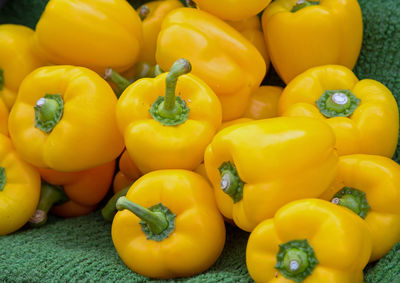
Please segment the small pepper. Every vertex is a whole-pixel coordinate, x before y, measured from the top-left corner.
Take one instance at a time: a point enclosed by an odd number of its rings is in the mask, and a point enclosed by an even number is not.
[[[40,190],[40,175],[34,167],[21,159],[15,150],[9,138],[4,135],[0,134],[0,236],[12,233],[22,227],[30,218],[34,213],[39,200]]]
[[[9,127],[10,135],[18,152],[25,160],[38,167],[67,172],[80,171],[96,167],[116,159],[124,147],[123,138],[118,129],[115,116],[117,99],[109,85],[97,74],[87,68],[68,66],[51,66],[37,69],[28,76],[21,85],[18,97],[9,115]]]
[[[255,119],[264,119],[269,118],[278,117],[278,105],[279,101],[283,88],[276,86],[261,86],[251,94],[249,102],[247,108],[243,117]]]
[[[238,227],[246,231],[252,231],[256,225],[265,219],[272,217],[279,208],[288,202],[302,198],[320,196],[328,187],[334,178],[337,164],[337,154],[333,147],[335,141],[333,132],[327,124],[316,119],[304,118],[278,117],[233,125],[217,133],[213,140],[206,150],[204,161],[208,177],[213,185],[218,208],[225,217],[233,220]]]
[[[185,59],[179,59],[172,67],[169,73],[162,74],[153,79],[141,79],[129,86],[124,92],[118,101],[117,108],[117,119],[120,131],[124,134],[126,147],[132,160],[141,172],[145,173],[159,169],[183,169],[194,170],[203,160],[204,152],[221,123],[221,108],[218,98],[210,88],[202,81],[189,73],[191,68],[190,63]],[[164,92],[166,97],[160,96]]]
[[[130,157],[128,152],[125,149],[119,160],[119,170],[114,177],[113,184],[113,189],[114,193],[115,193],[129,186],[137,179],[142,175],[141,173]]]
[[[5,24],[0,26],[0,97],[4,102],[9,110],[12,106],[16,98],[20,84],[25,77],[34,70],[39,67],[45,65],[45,62],[35,53],[32,42],[34,31],[27,27],[21,25]]]
[[[98,203],[104,198],[111,185],[115,167],[115,160],[104,165],[94,168],[78,172],[58,172],[53,170],[38,168],[40,174],[43,179],[40,196],[40,200],[34,215],[30,220],[30,224],[36,228],[45,224],[47,220],[47,215],[50,210],[54,214],[65,218],[74,217],[87,214],[93,211]]]
[[[133,271],[148,277],[163,279],[195,275],[208,269],[217,259],[221,253],[225,242],[225,229],[224,222],[216,207],[212,189],[205,179],[196,173],[184,170],[159,170],[147,174],[138,179],[129,190],[126,196],[118,199],[117,204],[118,211],[114,218],[111,231],[113,243],[119,255],[125,264]]]
[[[373,244],[370,261],[377,260],[386,254],[400,239],[400,166],[394,161],[386,157],[373,155],[358,154],[354,155],[341,156],[339,160],[337,175],[333,183],[325,193],[320,197],[334,203],[348,208],[357,214],[366,221],[369,225],[371,232]]]
[[[35,45],[44,58],[55,64],[63,64],[80,66],[89,68],[102,75],[108,66],[120,72],[129,69],[137,60],[142,44],[143,39],[141,21],[135,10],[124,0],[110,0],[106,1],[90,0],[50,0],[47,5],[36,27],[35,36]]]
[[[205,12],[191,8],[182,8],[171,11],[164,20],[157,40],[156,59],[162,69],[168,70],[177,59],[186,58],[190,61],[193,67],[192,73],[205,82],[216,94],[221,102],[223,119],[227,121],[239,118],[243,115],[251,93],[260,85],[266,73],[266,65],[262,56],[255,47],[236,30],[225,22]]]
[[[264,10],[271,1],[272,0],[245,0],[247,1],[239,0],[217,0],[219,1],[211,0],[193,0],[196,4],[198,8],[216,16],[224,20],[237,21],[241,21],[249,18],[256,15]]]
[[[266,9],[262,17],[262,24],[268,51],[274,68],[287,85],[293,78],[312,67],[330,64],[337,64],[353,69],[360,53],[363,33],[363,26],[361,10],[357,0],[322,0],[318,1],[300,0],[274,0]]]
[[[257,282],[296,282],[319,283],[323,282],[340,283],[363,283],[363,269],[366,265],[370,256],[372,243],[368,225],[360,218],[350,212],[327,201],[316,199],[304,199],[289,203],[278,210],[274,217],[261,222],[250,235],[246,250],[246,264],[251,277]]]
[[[279,113],[283,116],[306,116],[320,119],[326,121],[332,128],[336,136],[336,146],[339,155],[359,153],[381,155],[392,158],[398,141],[399,125],[399,113],[397,104],[390,90],[377,81],[369,79],[359,81],[352,71],[343,66],[333,65],[327,65],[310,69],[298,76],[287,85],[282,94],[279,103]]]

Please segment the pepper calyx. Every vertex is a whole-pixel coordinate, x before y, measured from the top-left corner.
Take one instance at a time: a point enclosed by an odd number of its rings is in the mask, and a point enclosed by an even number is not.
[[[334,117],[347,117],[351,115],[356,109],[360,105],[361,100],[354,95],[350,90],[326,90],[316,102],[317,106],[319,110],[324,116],[329,118]]]
[[[227,162],[223,162],[219,168],[218,169],[221,175],[221,180],[220,185],[222,190],[232,198],[234,203],[236,203],[243,199],[243,189],[244,183],[240,178],[237,171],[235,166],[229,161]]]
[[[351,210],[362,218],[365,219],[370,209],[365,192],[349,187],[344,187],[339,191],[335,194],[331,200],[332,203],[340,205],[345,207]]]
[[[292,7],[291,12],[294,13],[304,8],[311,6],[319,5],[321,3],[318,1],[312,1],[302,0],[298,0],[295,5],[295,6]]]
[[[46,94],[44,97],[39,99],[34,107],[35,115],[35,127],[47,133],[51,132],[53,129],[61,119],[63,114],[64,105],[63,100],[60,94]]]

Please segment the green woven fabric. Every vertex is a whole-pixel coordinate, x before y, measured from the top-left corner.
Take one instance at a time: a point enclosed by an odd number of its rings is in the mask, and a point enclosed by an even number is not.
[[[90,282],[94,281],[107,282],[135,282],[152,281],[134,273],[127,268],[119,258],[112,244],[110,232],[110,224],[104,222],[98,211],[86,216],[66,220],[51,216],[46,226],[36,230],[32,229],[23,229],[11,235],[0,237],[0,282],[79,282]],[[364,26],[364,40],[362,50],[355,71],[360,79],[369,78],[379,80],[389,88],[399,103],[400,79],[400,0],[359,0],[363,12]],[[225,248],[220,258],[208,271],[195,277],[168,281],[209,282],[251,282],[245,263],[245,251],[247,239],[249,234],[227,224],[227,240]],[[0,23],[19,23],[34,27],[39,16],[45,5],[46,0],[10,0],[0,12]],[[371,283],[382,282],[400,282],[400,242],[383,258],[378,263],[368,265],[365,271],[365,282]],[[282,84],[272,68],[264,84]],[[394,157],[395,161],[400,162],[399,148]]]

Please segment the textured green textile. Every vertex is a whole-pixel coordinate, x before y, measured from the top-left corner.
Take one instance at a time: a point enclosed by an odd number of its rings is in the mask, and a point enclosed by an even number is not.
[[[0,237],[0,282],[51,282],[55,281],[68,282],[90,282],[94,281],[107,282],[121,281],[128,282],[141,282],[149,280],[130,271],[119,258],[112,244],[110,233],[110,224],[104,222],[98,211],[90,215],[66,220],[54,217],[50,217],[46,226],[36,230],[30,229],[23,229],[11,235]],[[364,26],[364,40],[361,54],[355,70],[360,79],[369,78],[379,80],[391,90],[399,103],[400,79],[400,0],[359,0],[363,12]],[[251,282],[245,263],[245,250],[248,234],[227,224],[227,242],[223,253],[216,263],[207,272],[191,278],[168,281],[209,282]],[[47,0],[10,0],[0,12],[0,23],[20,23],[33,27],[40,14]],[[365,270],[365,282],[400,282],[400,243],[382,259],[376,264],[369,264]],[[282,84],[272,69],[264,83]],[[400,159],[399,149],[394,158],[398,163]]]

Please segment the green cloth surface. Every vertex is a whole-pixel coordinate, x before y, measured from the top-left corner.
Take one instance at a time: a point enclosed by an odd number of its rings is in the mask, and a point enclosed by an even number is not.
[[[142,282],[146,281],[157,282],[136,274],[126,267],[120,259],[113,246],[110,233],[111,225],[102,220],[100,212],[97,211],[89,215],[71,219],[63,219],[51,216],[46,226],[39,229],[25,228],[11,235],[0,237],[0,282],[115,282]],[[390,89],[399,103],[400,79],[400,0],[360,0],[364,23],[364,39],[361,53],[355,71],[359,79],[370,78],[380,81]],[[227,239],[224,251],[216,263],[206,272],[190,278],[171,280],[167,282],[185,281],[190,282],[251,282],[245,263],[245,251],[247,239],[249,234],[227,224]],[[6,3],[0,13],[0,23],[16,23],[34,27],[47,0],[11,0]],[[383,258],[378,262],[367,266],[365,270],[365,282],[400,282],[400,244],[398,244]],[[282,84],[272,68],[263,84]],[[393,159],[400,162],[399,146]]]

